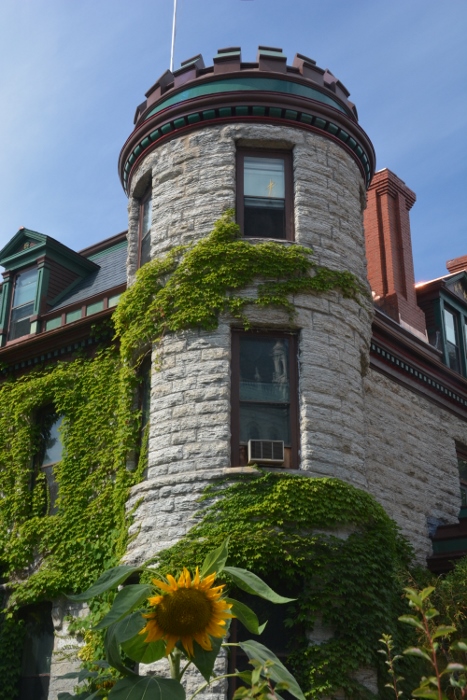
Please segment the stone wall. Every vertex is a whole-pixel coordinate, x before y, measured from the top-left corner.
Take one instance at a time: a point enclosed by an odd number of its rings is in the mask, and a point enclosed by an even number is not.
[[[369,490],[383,506],[388,514],[399,524],[403,533],[414,545],[419,562],[425,566],[427,555],[431,554],[431,544],[428,536],[429,530],[442,523],[456,522],[460,506],[459,480],[455,440],[467,445],[467,424],[448,411],[432,403],[377,372],[370,370],[365,380],[365,410],[367,441],[366,465]]]

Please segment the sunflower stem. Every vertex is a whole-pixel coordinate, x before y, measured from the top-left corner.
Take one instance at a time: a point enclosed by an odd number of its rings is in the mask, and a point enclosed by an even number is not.
[[[169,654],[168,658],[170,669],[171,674],[171,678],[177,680],[179,683],[184,671],[181,674],[180,669],[181,655],[180,649],[174,648],[172,652]]]

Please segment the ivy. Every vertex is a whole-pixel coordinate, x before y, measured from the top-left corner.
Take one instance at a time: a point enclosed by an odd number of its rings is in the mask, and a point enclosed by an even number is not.
[[[289,611],[289,623],[294,629],[290,637],[296,642],[289,658],[289,665],[309,698],[328,697],[343,689],[346,698],[363,698],[372,696],[355,678],[360,668],[371,666],[380,672],[381,697],[385,694],[384,661],[377,652],[381,633],[390,633],[398,646],[403,649],[409,633],[397,624],[397,619],[405,610],[403,598],[404,577],[412,555],[412,549],[382,508],[370,495],[334,478],[310,478],[293,475],[269,473],[241,479],[232,485],[226,484],[208,488],[205,498],[214,499],[201,513],[201,519],[180,542],[159,554],[156,564],[162,574],[200,565],[208,551],[229,536],[229,563],[253,570],[273,583],[277,590],[295,593],[298,602]],[[307,634],[318,620],[332,632],[329,640],[319,644],[310,644]],[[409,679],[413,662],[408,660],[404,675]]]
[[[269,242],[252,243],[239,238],[239,229],[232,219],[233,211],[227,211],[215,225],[212,232],[192,247],[177,247],[164,257],[148,263],[138,271],[136,282],[125,292],[115,312],[115,346],[99,351],[93,358],[77,357],[74,361],[58,363],[15,379],[8,377],[0,387],[0,570],[10,596],[0,624],[1,654],[0,661],[0,700],[12,700],[19,669],[8,660],[18,655],[21,624],[16,612],[20,607],[85,589],[102,571],[116,564],[125,552],[130,514],[124,512],[130,487],[143,477],[145,448],[137,468],[133,473],[127,469],[128,456],[137,450],[140,416],[134,405],[138,365],[148,350],[168,333],[194,327],[210,330],[216,328],[220,314],[229,313],[248,328],[247,305],[284,308],[293,322],[294,309],[291,296],[337,290],[345,297],[358,301],[367,291],[360,281],[348,271],[336,272],[315,264],[311,250],[297,245]],[[49,514],[50,504],[45,476],[38,468],[38,456],[42,439],[38,414],[47,404],[63,415],[62,432],[64,454],[53,470],[58,486],[57,513]],[[105,599],[92,610],[88,620],[76,625],[83,627],[87,641],[81,656],[89,663],[102,640],[88,629],[110,603]],[[101,329],[103,343],[110,344],[109,327]],[[260,547],[254,558],[260,568],[265,550]],[[284,572],[297,566],[301,559],[295,564],[286,556]],[[255,539],[261,542],[261,527]]]
[[[81,357],[5,382],[0,388],[0,490],[2,494],[0,514],[0,568],[3,580],[8,580],[8,606],[0,620],[1,636],[0,676],[5,680],[0,689],[0,698],[11,700],[15,696],[10,686],[15,686],[19,666],[10,663],[10,656],[15,655],[18,646],[16,630],[21,625],[16,611],[21,607],[44,600],[52,600],[63,593],[84,590],[104,569],[116,564],[126,549],[128,523],[125,508],[130,486],[140,479],[143,464],[132,474],[126,467],[127,454],[137,443],[139,413],[131,410],[136,380],[134,376],[122,371],[119,355],[113,348],[99,351],[92,359]],[[38,417],[40,410],[49,405],[65,417],[62,424],[63,455],[61,461],[54,465],[54,476],[58,486],[57,513],[50,515],[46,480],[37,463],[42,439]]]
[[[293,318],[294,306],[289,297],[303,293],[321,293],[338,289],[344,297],[357,300],[368,292],[355,275],[346,271],[335,271],[319,266],[313,261],[311,249],[292,244],[271,242],[252,243],[239,237],[240,230],[233,220],[233,211],[228,209],[215,224],[212,232],[192,247],[180,246],[173,249],[163,258],[151,261],[138,270],[135,283],[124,293],[114,315],[116,331],[120,337],[123,356],[128,362],[142,356],[150,345],[159,341],[168,333],[196,326],[209,331],[217,327],[220,314],[228,312],[248,328],[249,324],[245,311],[248,305],[263,307],[274,306],[284,308]],[[252,297],[249,289],[256,281],[260,281]]]

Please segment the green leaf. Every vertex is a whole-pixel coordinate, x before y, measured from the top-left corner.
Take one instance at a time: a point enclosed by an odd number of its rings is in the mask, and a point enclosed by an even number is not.
[[[181,684],[177,680],[161,678],[156,676],[138,677],[132,678],[126,678],[118,681],[109,693],[108,697],[113,700],[185,700],[185,692]]]
[[[233,567],[224,567],[224,572],[228,574],[239,588],[251,594],[261,597],[274,603],[281,604],[291,602],[296,599],[281,596],[275,592],[260,578],[251,572],[241,568]]]
[[[126,676],[135,676],[136,674],[130,669],[125,666],[121,657],[120,646],[121,638],[119,632],[120,631],[119,626],[123,623],[120,621],[109,626],[105,634],[104,641],[104,647],[106,658],[109,664]]]
[[[437,627],[436,628],[432,634],[432,639],[436,639],[440,637],[444,637],[448,636],[454,632],[456,631],[456,627],[452,626],[445,626],[441,625]]]
[[[87,590],[82,593],[74,595],[68,595],[67,597],[71,600],[78,602],[86,601],[109,590],[116,587],[122,583],[132,574],[141,570],[141,567],[134,567],[126,565],[121,565],[108,570],[93,584]]]
[[[459,673],[463,672],[467,670],[466,666],[460,663],[456,663],[452,662],[454,663],[449,663],[445,670],[445,672],[450,673]]]
[[[403,615],[398,618],[398,620],[405,623],[413,626],[419,629],[424,630],[423,624],[420,621],[417,617],[409,615]]]
[[[205,651],[195,640],[193,646],[194,652],[194,656],[191,660],[206,681],[209,682],[213,674],[213,668],[223,642],[223,638],[211,637],[212,651]],[[226,633],[227,635],[230,625],[230,620],[226,620]],[[181,644],[179,648],[183,649]]]
[[[228,550],[229,536],[218,548],[207,554],[202,566],[200,573],[201,577],[205,577],[215,572],[219,573],[223,570],[228,557]]]
[[[126,655],[134,661],[139,663],[143,663],[147,664],[152,663],[164,657],[165,655],[166,644],[161,640],[149,643],[145,641],[145,635],[137,634],[135,636],[121,644],[122,648]]]
[[[232,605],[231,612],[247,629],[251,634],[260,635],[263,631],[267,623],[267,622],[260,626],[257,616],[248,606],[236,600],[229,598],[225,599]]]
[[[402,652],[406,655],[416,656],[420,658],[423,658],[432,663],[432,661],[430,657],[426,652],[419,648],[412,647],[407,649]]]
[[[427,688],[419,688],[411,692],[414,697],[426,698],[429,700],[439,700],[439,694],[437,690],[431,690]],[[443,693],[443,698],[445,697]]]
[[[115,624],[115,634],[117,637],[120,644],[122,644],[128,640],[132,639],[146,624],[146,620],[142,616],[140,612],[135,612],[121,620]]]
[[[121,619],[148,598],[153,591],[153,586],[146,584],[136,584],[127,586],[118,592],[116,596],[111,609],[99,623],[94,628],[95,630],[104,629]]]
[[[296,680],[275,655],[265,646],[253,640],[249,640],[244,642],[239,642],[238,644],[251,660],[257,660],[263,665],[267,662],[273,662],[268,667],[268,672],[272,680],[276,683],[284,683],[287,687],[287,691],[299,700],[305,700],[305,697]]]
[[[450,648],[452,650],[457,650],[467,652],[467,641],[461,640],[458,641],[453,643]]]

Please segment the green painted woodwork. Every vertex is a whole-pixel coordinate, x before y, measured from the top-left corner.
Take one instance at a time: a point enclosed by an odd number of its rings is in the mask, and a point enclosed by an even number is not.
[[[268,92],[288,94],[314,100],[331,106],[344,113],[348,112],[338,101],[317,89],[298,83],[278,78],[248,77],[229,78],[191,86],[164,100],[154,107],[145,118],[146,120],[163,110],[173,105],[202,96],[234,92]]]

